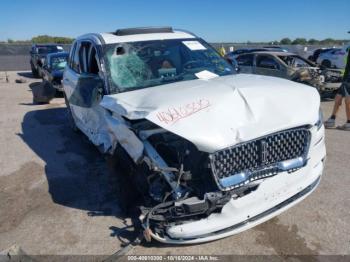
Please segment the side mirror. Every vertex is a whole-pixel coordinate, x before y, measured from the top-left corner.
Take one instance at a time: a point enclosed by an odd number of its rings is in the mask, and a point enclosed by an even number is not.
[[[86,108],[90,108],[98,103],[103,94],[104,82],[98,75],[92,74],[82,74],[79,78],[76,86],[69,100],[71,104]]]
[[[226,60],[227,62],[231,64],[231,65],[237,73],[239,73],[240,69],[238,64],[236,60],[231,58],[228,58],[227,56]]]

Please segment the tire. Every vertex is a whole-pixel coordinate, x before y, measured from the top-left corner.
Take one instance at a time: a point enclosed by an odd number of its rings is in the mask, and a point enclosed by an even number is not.
[[[330,61],[326,59],[327,60],[323,60],[321,63],[321,65],[327,68],[331,68],[331,62]]]
[[[109,171],[115,178],[117,182],[118,187],[116,191],[118,198],[118,204],[121,210],[125,216],[133,216],[134,212],[138,212],[136,207],[145,204],[142,195],[135,184],[134,178],[135,179],[133,171],[136,167],[133,161],[122,147],[118,145],[113,155],[107,157],[107,160]]]
[[[67,108],[67,112],[68,122],[71,129],[75,132],[79,132],[79,130],[75,123],[74,117],[73,117],[69,103],[67,98],[65,94],[66,93],[63,93],[65,102]]]

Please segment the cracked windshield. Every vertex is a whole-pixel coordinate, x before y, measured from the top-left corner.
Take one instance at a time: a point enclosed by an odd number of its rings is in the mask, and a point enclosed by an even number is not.
[[[105,49],[105,57],[107,61],[107,69],[112,86],[112,90],[122,92],[179,81],[198,79],[205,79],[232,74],[235,72],[230,64],[225,60],[205,42],[199,39],[173,39],[169,40],[145,41],[141,42],[123,43],[107,45]]]

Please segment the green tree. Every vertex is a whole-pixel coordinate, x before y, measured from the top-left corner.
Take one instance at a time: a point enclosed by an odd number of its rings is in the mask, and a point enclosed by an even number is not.
[[[321,44],[326,45],[334,45],[338,44],[338,41],[331,38],[327,38],[325,39],[320,41]]]
[[[12,39],[7,39],[7,43],[11,43],[9,44],[16,42]]]
[[[302,45],[306,45],[307,44],[307,40],[304,38],[296,38],[296,39],[292,41],[293,46],[294,45],[299,45],[297,44]]]
[[[70,44],[72,43],[74,39],[72,38],[64,37],[60,37],[44,35],[38,35],[40,36],[33,37],[31,40],[32,43],[49,43],[66,44]]]
[[[283,45],[290,45],[292,42],[290,38],[283,38],[282,40],[281,38],[280,44]]]
[[[319,44],[319,40],[317,40],[312,38],[308,40],[308,44],[313,45]]]

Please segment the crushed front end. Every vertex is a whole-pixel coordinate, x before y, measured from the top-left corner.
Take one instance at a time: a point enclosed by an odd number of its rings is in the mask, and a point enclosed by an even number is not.
[[[291,77],[292,80],[298,82],[310,85],[316,88],[322,96],[326,96],[333,95],[337,90],[340,86],[342,81],[342,74],[341,70],[333,69],[322,69],[315,67],[311,67],[309,68],[305,68],[295,69]]]
[[[201,152],[190,142],[172,133],[160,128],[155,128],[141,131],[137,134],[143,140],[145,148],[145,155],[141,162],[147,164],[146,183],[144,194],[149,196],[148,205],[141,207],[141,214],[140,218],[145,230],[146,239],[153,238],[162,242],[178,244],[196,243],[214,240],[240,232],[265,221],[287,209],[300,201],[313,191],[319,182],[323,169],[325,155],[324,128],[310,125],[280,131],[252,140],[243,142],[231,147],[211,153]]]

